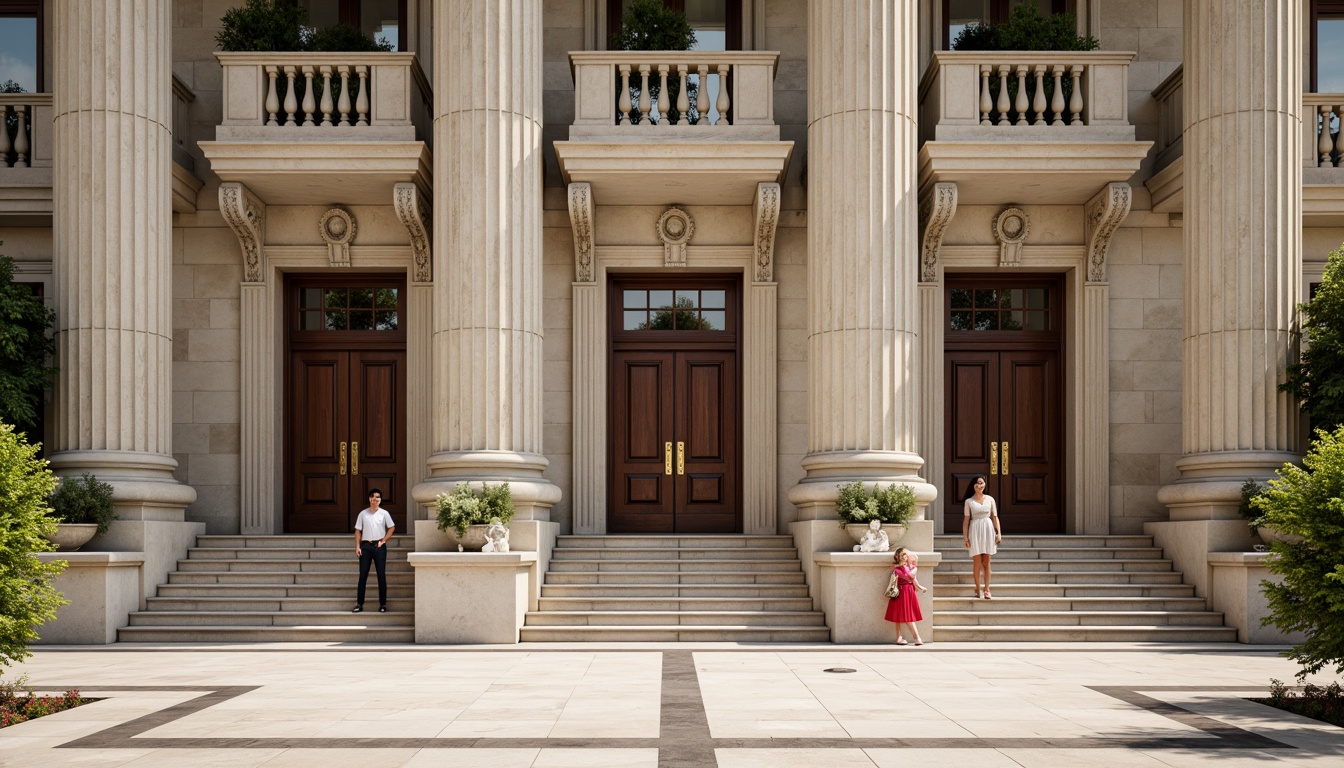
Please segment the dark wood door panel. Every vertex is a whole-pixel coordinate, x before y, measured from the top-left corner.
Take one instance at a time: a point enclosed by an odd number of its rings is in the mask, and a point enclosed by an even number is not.
[[[945,377],[947,389],[945,412],[945,491],[948,501],[945,507],[944,533],[961,533],[963,511],[960,503],[967,487],[976,476],[983,475],[990,481],[990,442],[997,439],[994,435],[998,418],[999,399],[996,395],[999,363],[997,352],[948,352],[945,356]],[[986,493],[995,494],[995,489],[987,488]]]
[[[735,352],[677,352],[676,403],[676,439],[684,444],[684,461],[677,468],[675,532],[730,533],[740,530],[735,493],[737,477],[737,380]]]
[[[407,461],[405,453],[406,436],[403,431],[406,420],[406,351],[350,351],[350,381],[351,501],[352,507],[366,501],[371,488],[378,488],[382,495],[384,508],[388,510],[399,530],[408,531],[406,500],[401,495],[406,485]],[[358,510],[351,510],[348,529],[353,531],[354,517]]]
[[[348,501],[348,483],[341,462],[341,441],[348,428],[348,392],[345,385],[348,374],[348,356],[341,352],[311,351],[295,353],[291,358],[289,411],[292,422],[288,474],[290,478],[286,508],[287,512],[286,531],[300,533],[324,532],[336,523],[337,517],[343,522]]]
[[[1007,460],[1001,462],[1002,474],[999,491],[1005,524],[1011,523],[1012,530],[1027,533],[1054,533],[1063,531],[1062,506],[1060,502],[1061,472],[1059,426],[1060,397],[1059,392],[1058,353],[1051,351],[1014,351],[1001,353],[1002,385],[1001,391],[1000,442],[1006,444]]]
[[[671,401],[675,375],[673,354],[653,352],[616,353],[612,362],[613,393],[609,421],[611,428],[611,478],[608,495],[608,519],[610,532],[664,532],[673,530],[673,476],[668,474],[669,444],[673,442],[673,412]]]

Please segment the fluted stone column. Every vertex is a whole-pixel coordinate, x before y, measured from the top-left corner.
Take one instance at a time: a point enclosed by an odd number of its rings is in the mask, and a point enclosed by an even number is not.
[[[1301,270],[1302,81],[1301,0],[1186,0],[1184,26],[1185,146],[1183,416],[1183,456],[1177,463],[1182,478],[1161,490],[1159,500],[1170,508],[1172,521],[1231,521],[1223,527],[1205,525],[1193,534],[1206,550],[1237,548],[1249,543],[1236,513],[1240,485],[1249,477],[1266,477],[1285,462],[1297,458],[1300,420],[1294,400],[1276,389],[1289,358]]]
[[[810,0],[809,9],[808,105],[809,109],[808,231],[809,235],[809,453],[802,463],[807,477],[788,494],[803,520],[833,519],[837,483],[852,480],[912,483],[923,508],[936,494],[918,475],[924,462],[918,454],[918,283],[916,64],[918,44],[917,3],[882,0]],[[928,542],[915,542],[916,548],[932,547],[930,524]],[[830,548],[819,541],[813,549]]]
[[[548,520],[550,507],[560,499],[559,489],[541,476],[548,464],[542,453],[542,30],[541,3],[491,0],[445,0],[435,5],[435,211],[431,419],[432,446],[428,480],[415,488],[414,497],[425,505],[461,480],[509,481],[519,519]]]

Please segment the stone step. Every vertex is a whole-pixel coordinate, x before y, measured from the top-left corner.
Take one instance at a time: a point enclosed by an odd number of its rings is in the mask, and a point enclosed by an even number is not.
[[[780,611],[791,612],[812,612],[813,606],[811,597],[791,598],[765,597],[635,597],[631,596],[609,597],[603,596],[559,597],[543,595],[538,602],[539,611],[575,612],[582,611],[611,612],[651,612],[672,611],[694,613],[715,611],[738,612]]]
[[[1022,597],[1003,594],[1001,590],[994,590],[992,599],[979,599],[968,593],[963,596],[940,596],[933,599],[934,610],[938,613],[960,611],[987,612],[1038,611],[1206,611],[1207,603],[1203,598],[1193,597],[1161,598],[1133,597]]]
[[[830,641],[830,630],[824,626],[753,626],[712,625],[704,626],[683,625],[667,626],[609,625],[605,626],[524,626],[521,630],[521,639],[526,642],[753,642],[776,643],[821,643]]]
[[[1093,585],[1099,586],[1114,585],[1182,585],[1181,574],[1170,570],[1164,571],[1000,571],[996,563],[992,568],[992,584],[996,589],[999,585],[1016,584],[1041,586],[1065,584],[1070,586]],[[971,570],[944,572],[941,565],[933,578],[936,585],[974,585],[974,575]]]
[[[231,584],[164,584],[159,586],[157,592],[158,597],[188,598],[193,597],[211,598],[234,597],[275,598],[340,598],[346,600],[352,599],[358,583],[353,579],[348,579],[348,583],[337,585],[299,585]],[[394,586],[389,582],[388,593],[390,598],[413,598],[413,588],[409,582],[405,585]],[[376,580],[371,575],[368,587],[371,592],[376,594]]]
[[[823,613],[816,611],[689,611],[666,610],[633,611],[543,611],[527,612],[525,619],[525,626],[603,626],[692,625],[701,626],[724,625],[762,627],[781,626],[825,626]]]
[[[607,548],[624,549],[679,548],[725,548],[729,549],[752,548],[793,548],[793,540],[791,535],[563,535],[558,537],[557,549]]]
[[[1003,537],[1002,547],[1029,548],[1050,548],[1054,547],[1075,548],[1153,547],[1153,536],[1137,535],[1007,535]],[[947,557],[957,551],[965,553],[961,534],[939,534],[934,537],[935,548]]]
[[[1159,548],[1153,547],[1131,548],[1074,548],[1056,547],[1033,549],[1023,549],[1000,546],[992,559],[992,563],[996,568],[1003,560],[1038,560],[1054,562],[1064,560],[1093,560],[1108,559],[1131,560],[1161,559],[1164,552]],[[971,557],[963,550],[949,550],[942,553],[944,565],[958,562],[971,563]]]
[[[695,585],[721,586],[776,585],[805,585],[805,578],[800,565],[794,571],[689,571],[685,572],[671,571],[650,572],[638,571],[547,571],[544,580],[546,585]]]
[[[355,553],[351,542],[347,540],[347,547],[343,549],[333,548],[262,547],[251,548],[194,547],[188,549],[187,557],[191,560],[245,560],[249,561],[262,560],[306,560],[339,561],[349,563],[358,563],[358,557]],[[388,562],[406,559],[406,555],[415,550],[403,548],[398,549],[388,548]]]
[[[1018,560],[996,558],[992,559],[991,570],[994,575],[1003,572],[1041,571],[1067,573],[1075,572],[1123,571],[1172,572],[1172,561],[1164,559],[1136,559],[1102,558],[1059,560],[1022,559]],[[972,573],[974,568],[970,560],[960,561],[942,561],[938,569],[938,573]]]
[[[647,562],[660,561],[683,561],[726,560],[749,561],[798,559],[797,549],[778,547],[731,548],[655,548],[611,547],[559,548],[553,549],[552,561],[591,560],[634,560]]]
[[[263,536],[255,535],[201,535],[197,537],[196,547],[244,548],[329,548],[354,550],[353,532],[349,534],[323,534]],[[414,550],[414,537],[407,535],[395,535],[387,542],[391,549]]]
[[[1176,625],[1187,626],[1223,626],[1223,613],[1207,611],[1107,611],[1097,610],[1016,611],[941,610],[936,613],[935,627],[972,625],[983,626],[1125,626],[1129,625],[1160,626]]]
[[[352,589],[357,582],[357,566],[338,571],[319,572],[305,571],[231,571],[211,570],[170,572],[168,584],[176,585],[196,584],[264,585],[269,586],[297,585],[301,586],[342,585]],[[414,585],[414,573],[410,571],[387,572],[386,577],[390,588],[394,585]],[[376,573],[371,569],[369,579],[376,584]]]
[[[1138,584],[1103,585],[1099,584],[1024,584],[1004,583],[995,578],[992,590],[995,599],[1010,598],[1159,598],[1165,599],[1194,597],[1194,586],[1177,583],[1148,585]],[[945,583],[937,578],[938,590],[939,597],[975,599],[975,587],[968,577],[965,581]]]
[[[414,613],[409,611],[391,611],[379,614],[375,595],[374,601],[365,603],[365,611],[359,614],[351,614],[348,608],[341,611],[147,611],[132,612],[129,617],[130,626],[280,626],[291,627],[314,626],[358,627],[363,626],[414,626]],[[349,604],[353,608],[353,598]]]
[[[284,642],[367,643],[414,643],[414,627],[409,625],[387,626],[353,626],[315,626],[293,627],[267,626],[137,626],[125,627],[118,630],[118,641],[124,643],[140,642],[155,643],[261,643]]]
[[[676,560],[616,559],[586,560],[570,560],[553,558],[550,566],[553,571],[562,572],[606,571],[611,572],[664,572],[683,573],[738,572],[748,566],[762,571],[791,572],[802,570],[798,559],[767,559],[746,561],[734,559]]]
[[[576,598],[607,597],[611,598],[664,597],[708,598],[716,597],[731,598],[804,598],[809,595],[806,585],[725,585],[587,584],[581,585],[559,584],[545,584],[541,590],[541,598]]]
[[[214,612],[228,611],[251,612],[317,612],[330,613],[349,612],[355,602],[355,589],[350,589],[346,595],[335,597],[297,597],[269,598],[254,595],[238,596],[162,596],[147,598],[145,610],[177,612],[189,611]],[[400,597],[389,594],[388,607],[390,612],[414,613],[414,596]],[[371,585],[365,596],[365,607],[372,606],[375,613],[378,606],[376,585]]]
[[[358,561],[352,555],[346,559],[336,560],[291,559],[239,560],[177,560],[177,569],[182,572],[219,571],[224,570],[236,572],[258,571],[277,572],[289,571],[294,572],[358,573]],[[397,572],[411,573],[412,569],[408,561],[389,559],[386,565],[388,573]]]
[[[968,626],[946,626],[936,623],[931,638],[938,642],[1149,642],[1176,643],[1237,642],[1236,628],[1217,626],[1198,627],[1161,625],[1074,626],[974,625]]]

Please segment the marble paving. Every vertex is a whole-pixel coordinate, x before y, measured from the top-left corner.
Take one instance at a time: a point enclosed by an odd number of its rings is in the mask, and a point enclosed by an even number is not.
[[[96,703],[0,730],[0,766],[321,766],[499,766],[504,767],[753,766],[1025,766],[1331,766],[1344,765],[1344,731],[1247,701],[1264,693],[1271,678],[1291,680],[1297,668],[1272,649],[1238,645],[1074,644],[942,644],[920,648],[703,644],[572,645],[469,647],[311,645],[46,648],[4,675],[26,674],[41,692],[77,687]]]

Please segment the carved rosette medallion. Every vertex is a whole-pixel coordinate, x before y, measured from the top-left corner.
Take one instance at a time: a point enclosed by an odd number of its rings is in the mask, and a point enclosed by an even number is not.
[[[1029,233],[1030,225],[1027,215],[1022,209],[1011,207],[1002,212],[995,220],[993,226],[994,235],[1000,244],[1000,266],[1019,266],[1021,262],[1021,248]]]
[[[349,247],[356,235],[356,223],[352,216],[346,211],[340,208],[332,208],[325,212],[319,220],[319,235],[328,246],[330,266],[350,266]]]
[[[657,223],[657,233],[665,248],[665,266],[686,266],[686,246],[694,233],[694,223],[690,216],[680,208],[674,206],[667,209],[660,217]]]
[[[1132,202],[1132,191],[1129,183],[1110,183],[1089,202],[1085,210],[1086,233],[1088,241],[1088,282],[1106,282],[1106,263],[1109,246],[1118,227],[1128,215]]]

